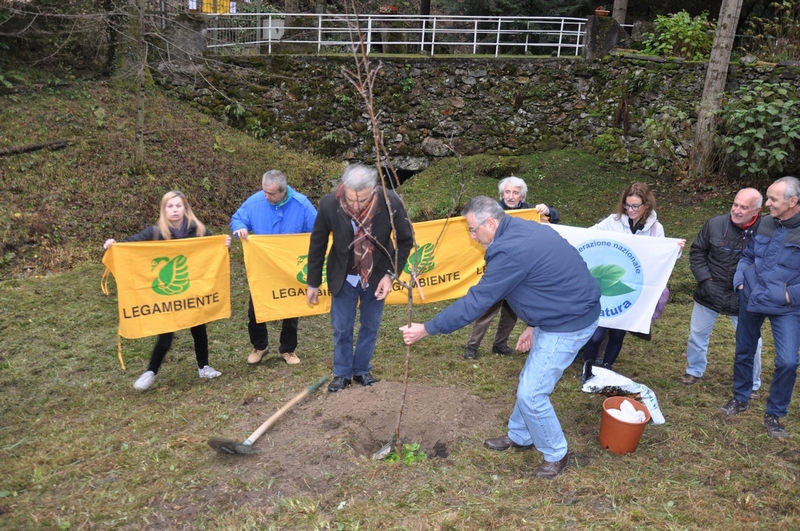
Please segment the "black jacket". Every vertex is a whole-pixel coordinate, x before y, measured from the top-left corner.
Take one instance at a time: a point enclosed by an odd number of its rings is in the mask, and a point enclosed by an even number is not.
[[[690,267],[698,283],[694,295],[694,301],[719,313],[730,315],[738,315],[738,296],[733,289],[733,278],[742,252],[760,224],[760,219],[747,229],[743,230],[732,222],[729,214],[713,217],[706,222],[690,248]]]
[[[163,240],[157,226],[151,225],[134,235],[128,237],[121,241],[125,242],[146,241]],[[189,238],[201,236],[210,236],[211,232],[206,228],[205,233],[201,235],[197,234],[197,227],[195,223],[191,222],[187,229],[187,233],[185,237]]]
[[[547,216],[550,223],[553,224],[559,224],[560,220],[560,213],[555,207],[548,205],[549,213]],[[527,202],[522,202],[516,207],[510,208],[502,199],[498,201],[503,210],[530,209],[535,206]]]
[[[332,295],[338,294],[354,264],[354,254],[352,248],[354,233],[350,217],[341,210],[339,202],[333,193],[325,196],[320,200],[317,217],[311,234],[308,258],[308,286],[319,288],[322,282],[322,270],[330,233],[333,235],[333,242],[327,261],[327,285]],[[379,244],[374,245],[373,258],[373,270],[369,280],[370,289],[375,290],[387,271],[395,271],[391,264],[394,259],[394,247],[391,236],[392,227],[388,211],[385,204],[383,188],[379,186],[376,191],[378,203],[378,207],[373,219],[371,233]],[[387,191],[398,242],[398,260],[397,273],[402,272],[412,248],[413,240],[411,226],[399,197],[393,191]]]

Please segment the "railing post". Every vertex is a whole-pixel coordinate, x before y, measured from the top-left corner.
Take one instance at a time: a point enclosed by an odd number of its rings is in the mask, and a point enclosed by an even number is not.
[[[502,25],[502,17],[498,19],[497,33],[496,42],[496,48],[495,57],[498,57],[499,54],[500,40]]]
[[[562,19],[561,22],[559,36],[557,57],[561,57],[561,47],[563,39],[564,25],[564,19]]]
[[[431,57],[435,56],[434,55],[434,50],[436,33],[437,25],[437,19],[435,16],[433,19],[432,33],[431,44]]]
[[[420,52],[424,52],[424,49],[425,35],[427,24],[426,26],[427,19],[422,18],[422,25],[420,39]]]
[[[477,46],[478,24],[478,20],[475,20],[473,24],[473,55],[477,54]]]
[[[322,31],[323,23],[322,25],[323,19],[323,14],[318,14],[318,55],[319,55],[321,51],[322,42],[322,38],[323,34]]]
[[[371,51],[371,47],[372,25],[372,17],[368,15],[368,24],[367,37],[367,41],[366,45],[367,45],[366,51],[367,55],[370,55]]]

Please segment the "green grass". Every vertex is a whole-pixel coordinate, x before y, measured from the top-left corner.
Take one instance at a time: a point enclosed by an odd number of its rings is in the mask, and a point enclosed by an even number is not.
[[[251,192],[265,166],[289,167],[315,190],[326,189],[338,163],[273,149],[153,94],[152,116],[165,115],[163,141],[150,146],[148,164],[155,178],[126,174],[129,100],[112,89],[95,85],[17,97],[0,110],[6,128],[2,146],[45,140],[75,130],[75,152],[40,152],[0,160],[5,246],[15,238],[0,287],[0,523],[2,529],[418,529],[459,530],[576,529],[663,530],[798,529],[798,403],[793,400],[785,425],[793,437],[771,441],[760,423],[766,400],[753,401],[751,410],[732,419],[721,419],[715,409],[731,396],[733,333],[730,323],[721,319],[713,335],[706,377],[691,388],[681,385],[693,285],[686,253],[678,262],[670,282],[673,296],[649,343],[628,337],[617,365],[619,371],[654,390],[668,423],[647,427],[636,453],[619,457],[601,448],[597,440],[602,398],[580,392],[577,364],[569,369],[551,396],[578,464],[553,482],[534,479],[530,473],[541,461],[538,453],[492,453],[481,446],[483,438],[501,433],[513,402],[522,356],[488,356],[486,340],[476,363],[461,359],[469,329],[427,339],[412,347],[411,381],[433,387],[458,387],[496,408],[495,433],[475,433],[451,445],[448,459],[427,459],[409,466],[370,461],[336,439],[316,458],[322,465],[339,453],[353,465],[324,479],[324,488],[283,495],[275,492],[274,476],[293,471],[258,468],[254,460],[225,461],[204,444],[213,435],[249,433],[261,420],[259,411],[276,411],[287,399],[330,370],[331,333],[327,315],[301,319],[301,364],[266,363],[254,370],[243,361],[250,348],[246,331],[247,290],[240,245],[232,249],[232,318],[210,324],[211,362],[224,376],[202,383],[195,374],[190,334],[179,332],[155,385],[148,393],[136,393],[130,385],[146,366],[153,338],[122,342],[127,372],[117,362],[116,299],[100,293],[100,242],[108,236],[120,237],[153,221],[156,199],[164,186],[194,186],[198,214],[220,232],[232,208]],[[622,188],[636,178],[652,184],[668,236],[692,239],[707,218],[729,210],[732,189],[696,196],[669,182],[637,174],[582,152],[568,150],[515,158],[477,157],[463,160],[467,196],[496,193],[497,178],[513,173],[529,182],[529,200],[558,206],[564,223],[585,227],[610,212]],[[404,198],[418,219],[447,211],[459,186],[461,171],[456,159],[444,159],[403,186]],[[395,327],[406,321],[405,308],[387,307],[375,359],[376,375],[386,382],[402,381],[405,351]],[[55,118],[84,112],[102,96],[112,116],[118,111],[120,123],[98,131],[81,119],[54,120],[49,132],[33,117],[49,112]],[[69,241],[52,242],[52,227],[42,227],[36,238],[20,237],[14,215],[33,220],[44,207]],[[770,386],[774,349],[768,329],[764,336],[764,390]],[[190,128],[201,141],[189,154],[175,138]],[[415,321],[430,318],[445,302],[415,307]],[[202,188],[202,176],[215,176],[212,193]],[[47,274],[55,263],[64,273]],[[236,146],[233,153],[212,145]],[[36,253],[51,257],[39,263]]]

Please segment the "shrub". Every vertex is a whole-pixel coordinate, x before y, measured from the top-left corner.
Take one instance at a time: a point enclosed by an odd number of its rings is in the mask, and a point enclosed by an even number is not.
[[[692,18],[685,10],[668,16],[658,16],[655,22],[655,32],[650,34],[648,39],[644,41],[642,53],[651,55],[680,57],[696,61],[700,61],[708,58],[713,44],[713,32],[716,28],[716,24],[708,20],[708,12],[704,11],[701,15]]]
[[[752,85],[740,87],[734,94],[732,99],[721,110],[721,117],[729,132],[724,137],[725,153],[734,160],[744,176],[765,179],[773,174],[782,172],[788,153],[795,150],[795,144],[800,138],[800,103],[796,89],[787,83],[774,84],[756,80]]]
[[[764,59],[780,60],[789,59],[796,60],[800,59],[800,0],[785,0],[768,5],[773,17],[754,17],[749,21],[745,35],[751,38],[747,48],[753,53]]]

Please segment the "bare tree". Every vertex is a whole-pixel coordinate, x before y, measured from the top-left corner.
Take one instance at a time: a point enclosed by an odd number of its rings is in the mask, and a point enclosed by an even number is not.
[[[724,0],[721,7],[715,37],[710,56],[698,117],[695,134],[695,140],[690,163],[690,179],[695,180],[705,178],[711,171],[714,143],[718,122],[717,113],[719,109],[726,82],[728,69],[735,33],[744,0]]]

